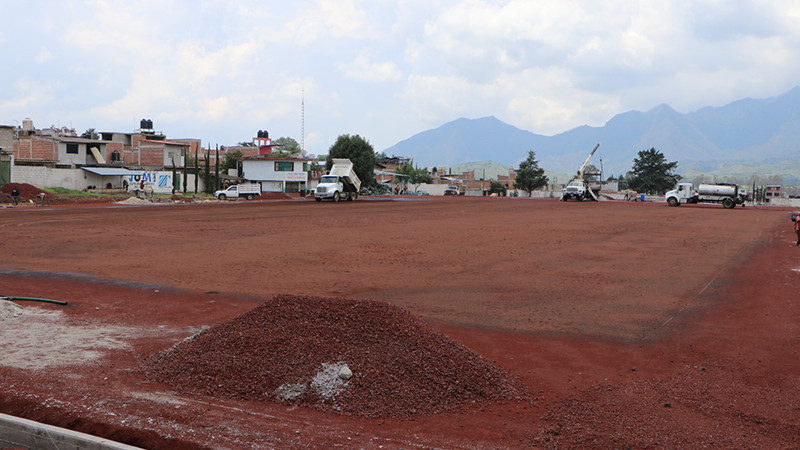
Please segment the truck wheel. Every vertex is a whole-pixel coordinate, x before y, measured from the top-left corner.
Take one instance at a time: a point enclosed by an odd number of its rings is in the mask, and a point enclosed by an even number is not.
[[[724,198],[722,202],[723,207],[727,209],[731,209],[735,207],[735,202],[730,198]]]
[[[333,198],[333,202],[339,202],[340,200],[340,195],[338,191],[334,193]]]
[[[226,199],[226,195],[224,194],[219,194],[218,197],[219,200],[224,200]]]
[[[254,198],[253,194],[248,194],[244,197],[248,200],[252,200]]]
[[[322,198],[317,197],[314,199],[318,202],[321,202]]]
[[[674,207],[679,206],[679,203],[676,197],[670,197],[667,201],[668,205]]]
[[[349,201],[353,201],[354,199],[354,193],[350,192],[349,191],[346,195],[346,200]]]
[[[355,200],[358,198],[358,193],[356,192],[355,191],[352,195],[352,199]]]

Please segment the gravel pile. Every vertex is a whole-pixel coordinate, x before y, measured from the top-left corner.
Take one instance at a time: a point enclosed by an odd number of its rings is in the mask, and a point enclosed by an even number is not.
[[[150,356],[143,364],[149,379],[167,384],[180,391],[217,397],[256,401],[274,401],[360,417],[391,417],[400,418],[455,410],[468,404],[517,398],[523,394],[522,384],[489,361],[439,333],[405,310],[382,302],[281,295],[248,312],[185,340],[165,351]]]

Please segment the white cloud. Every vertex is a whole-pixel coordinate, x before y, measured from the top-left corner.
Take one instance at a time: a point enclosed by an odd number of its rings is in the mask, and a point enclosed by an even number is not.
[[[46,47],[42,47],[37,54],[38,55],[34,58],[35,62],[39,63],[43,63],[48,62],[51,58],[51,54],[47,48]]]
[[[401,79],[402,75],[394,61],[373,62],[369,61],[363,51],[356,56],[355,60],[343,66],[343,69],[347,76],[353,79],[361,81],[374,82],[395,81]]]
[[[0,73],[0,83],[14,88],[0,94],[0,118],[47,117],[46,121],[86,121],[82,128],[114,129],[148,117],[163,123],[169,135],[194,136],[229,144],[248,139],[255,130],[268,128],[275,136],[290,136],[300,141],[300,94],[306,91],[306,149],[323,154],[339,134],[358,132],[380,150],[421,131],[461,117],[496,116],[509,123],[538,133],[553,134],[584,124],[600,125],[618,113],[667,103],[682,112],[747,97],[773,97],[795,86],[800,78],[800,4],[793,0],[728,2],[723,0],[636,1],[544,0],[304,0],[266,5],[259,1],[157,1],[86,0],[81,2],[46,2],[34,20],[27,1],[10,4],[4,11],[6,25],[0,35],[0,53],[14,69]],[[12,43],[7,36],[28,36]]]

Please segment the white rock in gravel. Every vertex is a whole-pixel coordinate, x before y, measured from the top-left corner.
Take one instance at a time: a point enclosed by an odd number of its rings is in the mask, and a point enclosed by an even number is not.
[[[338,375],[342,380],[348,380],[352,378],[353,374],[351,370],[348,366],[345,365],[345,366],[340,369]]]
[[[306,385],[302,384],[285,384],[277,388],[275,392],[276,397],[281,401],[289,401],[303,394],[306,389]]]
[[[340,375],[341,371],[348,366],[343,361],[336,364],[322,364],[323,369],[315,375],[311,383],[311,387],[322,397],[327,400],[332,399],[343,390],[347,383]]]

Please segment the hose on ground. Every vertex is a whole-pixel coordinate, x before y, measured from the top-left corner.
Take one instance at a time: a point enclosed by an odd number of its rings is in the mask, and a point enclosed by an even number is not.
[[[27,297],[5,296],[0,296],[0,300],[6,300],[10,301],[14,300],[25,301],[36,301],[43,302],[52,303],[60,305],[67,305],[68,303],[64,301],[43,298]]]

